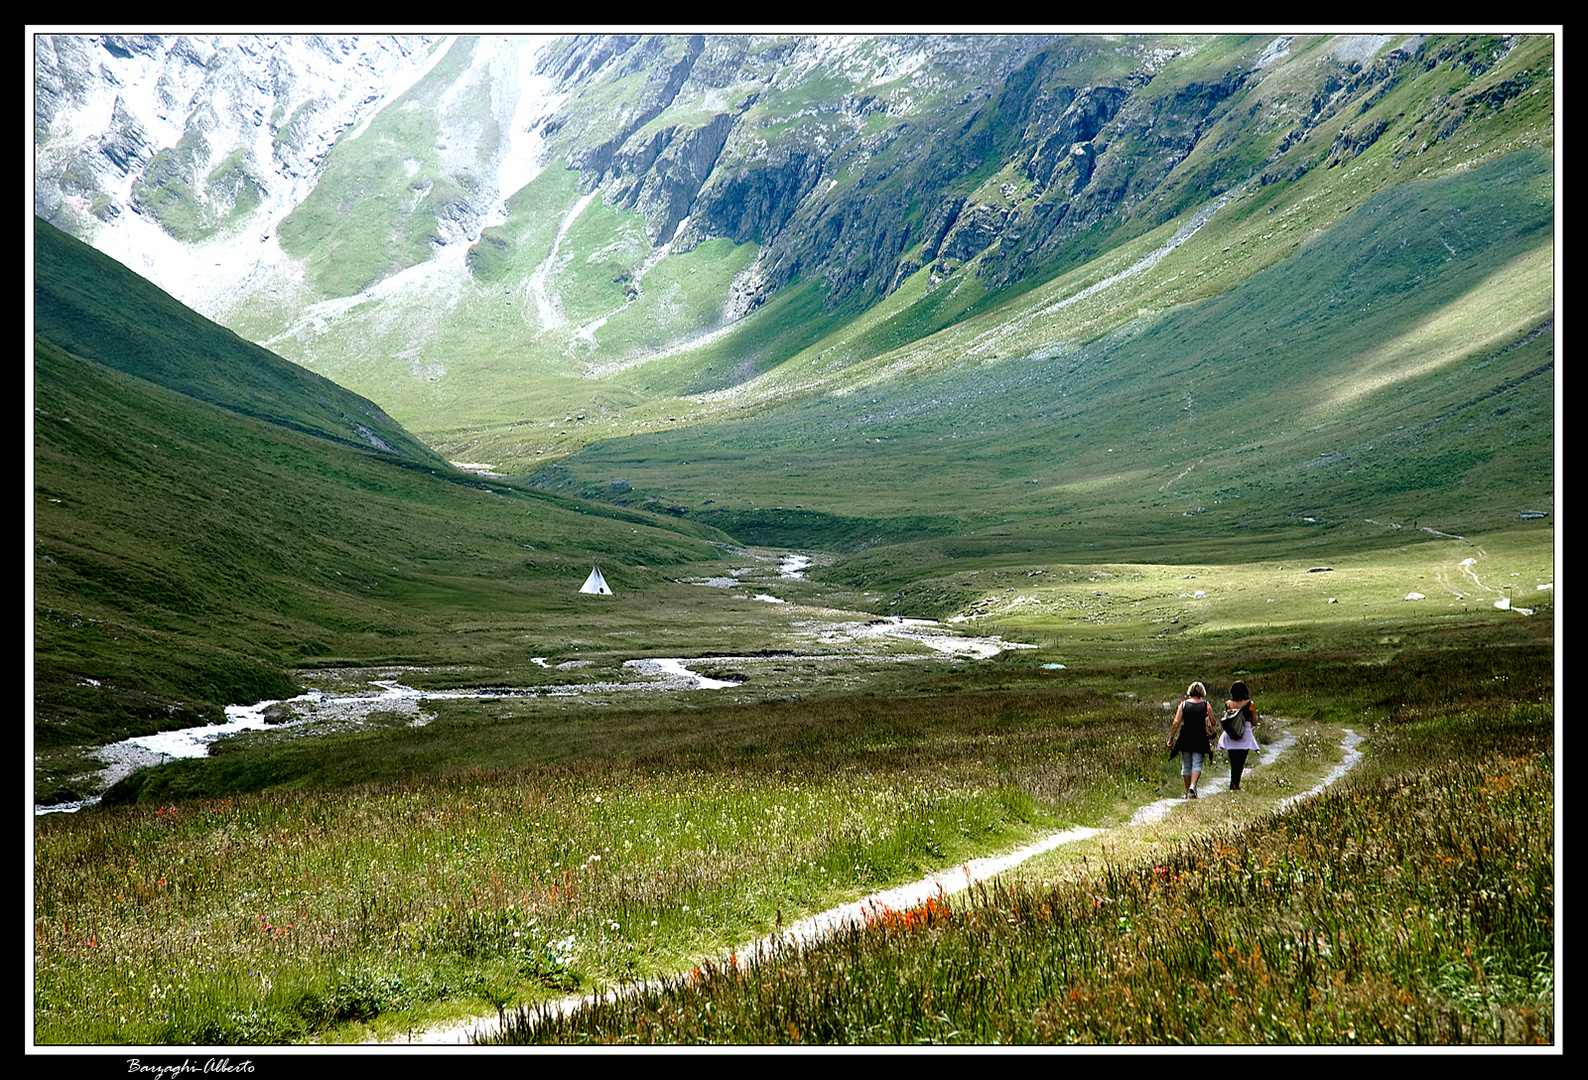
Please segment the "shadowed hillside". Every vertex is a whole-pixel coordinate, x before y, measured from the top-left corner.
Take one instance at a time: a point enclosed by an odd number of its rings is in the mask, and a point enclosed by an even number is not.
[[[298,664],[434,656],[458,620],[537,618],[574,608],[569,598],[596,553],[605,553],[606,573],[627,589],[660,582],[658,567],[711,555],[705,540],[726,539],[708,527],[487,484],[440,461],[370,403],[211,324],[94,250],[39,222],[38,318],[34,352],[34,490],[33,553],[36,739],[40,746],[121,737],[219,719],[221,705],[288,695]]]

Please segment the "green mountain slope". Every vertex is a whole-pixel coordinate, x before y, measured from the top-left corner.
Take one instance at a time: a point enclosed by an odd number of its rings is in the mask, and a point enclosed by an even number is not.
[[[408,463],[441,466],[440,458],[369,401],[250,342],[190,310],[118,262],[35,217],[34,222],[34,316],[36,333],[71,353],[237,413],[353,446],[368,446]]]
[[[434,460],[416,440],[386,420],[380,450],[350,438],[340,416],[382,419],[370,404],[207,323],[81,244],[57,242],[40,227],[39,318],[34,353],[34,490],[33,553],[36,742],[42,746],[117,738],[218,719],[222,704],[286,695],[296,666],[410,660],[468,663],[545,646],[530,630],[591,618],[574,593],[595,556],[617,590],[635,592],[662,585],[663,568],[708,557],[725,537],[708,527],[485,483]],[[54,335],[115,361],[112,367],[65,348]],[[112,351],[110,326],[125,334]]]
[[[1014,356],[1078,350],[1154,314],[1225,294],[1398,184],[1465,171],[1519,151],[1554,147],[1556,34],[1336,34],[690,35],[468,36],[428,39],[273,37],[243,49],[229,39],[57,37],[39,51],[36,205],[86,239],[134,255],[171,290],[241,334],[367,397],[445,456],[521,474],[599,441]],[[184,153],[183,181],[196,198],[242,168],[265,199],[202,197],[206,213],[234,224],[205,241],[152,245],[137,198],[120,208],[128,175],[155,184]],[[116,97],[116,85],[155,72],[193,110],[181,146],[168,146],[167,118]],[[330,54],[356,69],[406,71],[330,108],[316,90]]]
[[[485,233],[493,305],[469,306],[469,289],[441,320],[464,318],[480,328],[429,381],[415,381],[400,335],[418,336],[363,305],[338,335],[377,336],[395,359],[349,377],[373,381],[382,365],[401,369],[372,392],[446,453],[519,473],[603,438],[716,419],[801,398],[869,392],[877,384],[1039,351],[1072,352],[1155,314],[1225,294],[1399,185],[1470,170],[1513,153],[1553,145],[1552,39],[1536,37],[1210,37],[1130,40],[1124,47],[1138,66],[1156,46],[1173,54],[1154,70],[1089,67],[1096,39],[1051,43],[957,107],[892,86],[918,109],[910,123],[887,124],[871,112],[850,123],[855,153],[830,156],[835,172],[800,203],[801,145],[837,140],[843,108],[792,80],[748,106],[697,198],[688,230],[774,206],[780,213],[777,235],[730,231],[735,247],[648,246],[643,214],[605,192],[565,219],[580,190],[571,174],[547,171],[513,197],[508,222]],[[513,344],[527,281],[565,298],[564,325]],[[721,281],[695,291],[686,285],[744,269],[759,305],[717,333]],[[290,355],[343,371],[324,335],[301,344],[283,338]],[[578,117],[592,139],[604,121],[573,95],[558,116]],[[558,363],[588,376],[579,382],[544,378]],[[604,176],[615,192],[626,178],[620,153]],[[676,146],[691,129],[681,112],[666,129]],[[490,387],[502,388],[476,409],[456,407]],[[796,121],[774,122],[780,92]],[[566,225],[546,263],[557,221]],[[556,137],[574,140],[572,118]],[[420,351],[437,353],[438,331]]]
[[[1407,34],[1102,38],[580,38],[556,43],[523,80],[509,40],[460,38],[422,79],[339,141],[281,242],[302,257],[236,288],[225,321],[375,399],[447,456],[526,475],[541,492],[607,501],[643,521],[690,533],[848,552],[832,576],[896,587],[983,559],[1024,556],[1180,559],[1328,550],[1373,542],[1388,525],[1475,531],[1552,501],[1554,37]],[[443,474],[446,466],[373,406],[131,287],[119,266],[75,270],[55,236],[40,244],[39,330],[59,347],[234,411]],[[511,85],[528,101],[533,80],[550,80],[536,108],[514,120]],[[340,206],[371,228],[338,226]]]
[[[1553,501],[1553,181],[1550,155],[1528,151],[1446,177],[1392,187],[1226,294],[1136,321],[1085,346],[1044,348],[912,378],[879,379],[852,393],[799,401],[738,419],[617,440],[589,448],[532,476],[550,490],[666,507],[763,542],[857,550],[909,539],[911,551],[855,556],[851,576],[867,585],[894,584],[941,570],[945,560],[1010,551],[1041,551],[1044,557],[1207,558],[1253,542],[1275,555],[1372,542],[1390,521],[1454,532],[1493,530]],[[995,312],[936,343],[940,351],[969,350],[977,334],[1015,321]]]

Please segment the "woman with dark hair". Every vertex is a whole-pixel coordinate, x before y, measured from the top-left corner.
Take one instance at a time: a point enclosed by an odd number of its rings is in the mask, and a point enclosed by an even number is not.
[[[1171,750],[1179,750],[1182,762],[1182,775],[1185,786],[1185,798],[1197,799],[1196,784],[1202,769],[1203,759],[1211,754],[1209,739],[1213,731],[1213,720],[1209,703],[1205,699],[1205,689],[1202,683],[1195,682],[1188,688],[1187,696],[1177,709],[1167,744]]]
[[[1249,751],[1259,748],[1252,729],[1257,725],[1255,708],[1250,699],[1249,689],[1243,681],[1236,681],[1231,687],[1229,699],[1226,704],[1227,709],[1238,711],[1245,721],[1240,738],[1233,738],[1226,732],[1220,734],[1217,745],[1229,754],[1231,766],[1230,791],[1240,791],[1240,781]]]

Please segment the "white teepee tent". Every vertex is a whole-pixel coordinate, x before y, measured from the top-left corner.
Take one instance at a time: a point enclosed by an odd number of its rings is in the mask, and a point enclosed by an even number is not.
[[[598,565],[593,564],[591,572],[580,589],[580,593],[607,595],[613,595],[612,591],[603,577]]]

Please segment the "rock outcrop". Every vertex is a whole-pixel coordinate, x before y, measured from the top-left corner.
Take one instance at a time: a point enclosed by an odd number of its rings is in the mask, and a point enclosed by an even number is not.
[[[1208,138],[1231,122],[1282,106],[1295,114],[1294,91],[1263,87],[1264,69],[1300,46],[1291,39],[1259,39],[1193,78],[1165,84],[1157,77],[1184,53],[1147,40],[1027,37],[999,39],[893,38],[859,44],[825,39],[582,37],[547,55],[544,67],[570,95],[552,123],[567,161],[613,204],[644,214],[652,242],[686,246],[717,235],[765,246],[763,291],[816,275],[824,282],[830,305],[858,294],[883,294],[924,264],[946,275],[977,259],[980,273],[994,288],[1053,265],[1076,238],[1099,229],[1144,231],[1248,178],[1252,145]],[[1372,63],[1326,58],[1314,64],[1303,107],[1284,131],[1274,129],[1263,154],[1271,168],[1333,116],[1340,103],[1393,80],[1412,52],[1398,51]],[[1330,161],[1361,152],[1384,132],[1385,121],[1370,117],[1341,128]],[[586,94],[597,83],[621,94],[604,116],[590,113]],[[854,68],[882,70],[865,80],[850,74]],[[817,88],[855,86],[840,95]]]
[[[34,212],[69,232],[88,236],[129,209],[155,221],[175,238],[193,243],[243,219],[270,194],[275,217],[287,212],[301,198],[336,140],[373,110],[393,81],[424,67],[437,39],[418,37],[67,35],[39,36],[35,41]]]

